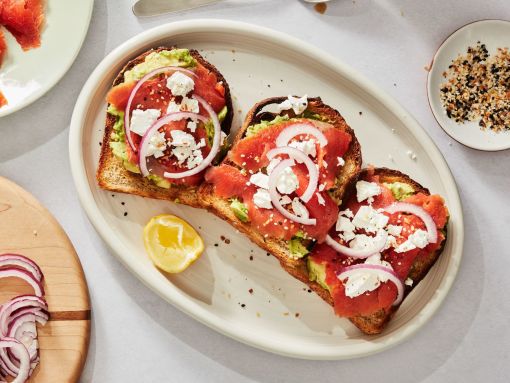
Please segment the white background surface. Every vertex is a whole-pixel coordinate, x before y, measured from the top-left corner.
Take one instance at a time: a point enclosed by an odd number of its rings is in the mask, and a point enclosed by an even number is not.
[[[506,196],[510,186],[510,152],[485,153],[466,148],[452,140],[437,125],[429,109],[426,96],[426,66],[444,38],[465,23],[483,18],[510,18],[510,6],[507,0],[481,2],[474,0],[443,1],[335,0],[323,16],[297,0],[233,1],[177,15],[138,20],[130,13],[131,1],[107,1],[97,0],[89,33],[77,61],[62,81],[44,97],[28,108],[0,120],[0,175],[10,178],[34,194],[57,218],[69,235],[79,254],[87,276],[93,305],[93,327],[88,360],[82,382],[178,382],[251,382],[369,381],[386,382],[507,382],[510,371],[510,329],[508,322],[510,303],[505,294],[510,288],[510,252],[506,243],[510,213]],[[454,287],[437,315],[414,337],[400,346],[372,357],[342,362],[311,362],[284,358],[253,349],[216,333],[186,316],[164,302],[129,274],[108,251],[91,226],[79,205],[69,169],[67,148],[68,125],[75,100],[88,75],[102,58],[121,42],[141,31],[165,22],[196,17],[228,18],[268,26],[294,35],[329,51],[343,61],[353,66],[400,101],[428,131],[445,156],[457,180],[464,206],[466,233],[464,258]]]

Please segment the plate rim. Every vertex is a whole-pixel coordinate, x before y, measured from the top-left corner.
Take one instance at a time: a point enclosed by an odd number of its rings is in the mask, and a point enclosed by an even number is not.
[[[57,85],[70,69],[76,60],[81,50],[88,33],[94,7],[94,0],[87,0],[89,5],[86,23],[86,27],[80,41],[75,50],[71,58],[62,70],[60,74],[51,82],[32,93],[21,102],[10,108],[3,111],[0,107],[0,118],[8,116],[21,110],[30,105],[42,97]]]
[[[338,360],[367,356],[390,348],[409,338],[430,319],[441,305],[450,289],[457,274],[463,251],[464,233],[463,215],[460,198],[454,178],[442,154],[427,133],[410,114],[391,97],[356,71],[325,51],[299,39],[279,31],[249,23],[218,19],[191,19],[164,24],[145,31],[131,38],[116,48],[100,62],[83,87],[72,114],[69,137],[69,151],[71,171],[81,204],[97,232],[113,253],[139,280],[165,300],[198,321],[229,337],[259,349],[294,358],[322,360]],[[419,322],[416,315],[403,327],[385,341],[370,342],[349,346],[347,352],[345,347],[327,346],[310,349],[299,349],[290,343],[284,344],[267,341],[232,323],[210,314],[210,312],[193,301],[173,285],[164,286],[156,281],[149,281],[144,278],[142,271],[136,269],[137,265],[122,254],[125,249],[122,243],[111,239],[114,232],[108,225],[96,204],[88,182],[84,160],[82,153],[84,124],[89,104],[96,87],[103,75],[111,66],[119,65],[119,59],[125,56],[128,50],[135,50],[151,41],[178,34],[193,33],[198,32],[222,32],[239,33],[293,49],[327,62],[329,66],[370,95],[393,113],[417,139],[425,143],[432,162],[437,169],[441,179],[451,192],[450,210],[457,212],[458,226],[456,226],[451,258],[447,266],[447,273],[441,278],[441,294],[435,294],[425,305],[421,312]],[[172,296],[168,296],[168,290],[172,290]]]
[[[475,24],[480,24],[490,22],[500,22],[510,25],[510,20],[490,18],[486,19],[480,19],[465,24],[457,28],[452,32],[439,44],[429,65],[430,70],[428,71],[426,84],[427,92],[427,99],[429,107],[436,122],[443,131],[450,137],[464,146],[478,151],[487,152],[497,152],[506,150],[510,148],[510,142],[505,145],[490,147],[489,148],[467,143],[466,141],[458,137],[455,137],[451,131],[441,123],[434,109],[432,99],[432,93],[431,77],[437,57],[447,44],[452,39],[458,34],[462,32],[466,29],[473,26]]]

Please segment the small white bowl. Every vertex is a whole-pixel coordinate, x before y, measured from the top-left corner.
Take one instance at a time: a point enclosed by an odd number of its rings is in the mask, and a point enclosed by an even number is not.
[[[510,22],[502,20],[481,20],[466,25],[457,30],[444,41],[437,51],[433,59],[428,77],[427,90],[430,107],[437,121],[446,133],[458,142],[475,149],[486,151],[496,151],[510,148],[510,131],[496,133],[489,129],[482,130],[477,122],[458,123],[448,117],[440,99],[440,88],[445,79],[442,74],[459,54],[465,54],[468,47],[476,45],[478,41],[486,45],[490,54],[494,54],[498,48],[510,47]]]

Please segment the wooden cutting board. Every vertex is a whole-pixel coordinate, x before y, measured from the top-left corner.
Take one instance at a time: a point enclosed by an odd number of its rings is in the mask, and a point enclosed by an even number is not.
[[[46,297],[50,313],[50,319],[45,326],[38,325],[40,352],[40,363],[29,381],[40,383],[50,382],[55,383],[76,382],[80,377],[87,354],[90,331],[90,305],[86,281],[80,262],[72,245],[64,231],[53,217],[34,197],[17,185],[8,180],[0,177],[0,253],[15,253],[24,255],[35,261],[44,272]],[[4,302],[13,297],[22,294],[33,294],[31,288],[18,278],[0,279],[0,302]]]

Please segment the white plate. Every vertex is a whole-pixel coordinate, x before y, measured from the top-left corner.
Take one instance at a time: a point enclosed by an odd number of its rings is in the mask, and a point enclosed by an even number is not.
[[[0,90],[8,100],[8,105],[0,108],[0,117],[10,114],[32,103],[53,87],[63,76],[71,66],[78,54],[87,32],[93,8],[93,0],[81,0],[77,1],[63,0],[47,0],[45,9],[46,21],[42,32],[41,47],[24,52],[11,34],[4,28],[4,33],[8,47],[8,51],[3,64],[0,68]]]
[[[462,254],[463,225],[460,201],[454,181],[444,160],[434,144],[418,123],[394,101],[358,74],[331,56],[301,41],[275,31],[247,24],[222,20],[191,20],[164,25],[135,36],[108,55],[92,74],[83,89],[74,110],[70,132],[70,156],[73,175],[82,204],[96,229],[116,254],[133,273],[162,297],[193,317],[218,331],[250,345],[269,351],[295,357],[314,359],[339,359],[367,355],[393,346],[413,333],[431,317],[445,297],[455,277]],[[105,114],[105,95],[114,78],[126,61],[149,48],[175,44],[182,47],[198,48],[223,73],[230,85],[236,105],[234,126],[238,126],[241,116],[257,101],[269,96],[295,94],[320,95],[326,103],[339,108],[356,133],[363,147],[365,159],[374,164],[398,167],[446,198],[451,214],[448,240],[444,253],[427,277],[405,302],[385,332],[375,337],[364,336],[347,320],[335,317],[332,308],[281,269],[274,258],[268,256],[225,223],[204,211],[169,203],[103,191],[97,187],[95,177]],[[206,250],[201,259],[180,275],[166,276],[154,268],[144,252],[141,236],[142,228],[151,216],[169,211],[186,219],[199,230],[206,242]],[[413,150],[417,156],[416,162],[410,159],[406,150]],[[228,246],[219,238],[223,235],[231,240]],[[395,162],[389,160],[390,153]]]
[[[485,44],[490,54],[494,54],[499,47],[510,47],[510,22],[501,20],[482,20],[465,25],[448,37],[439,48],[434,57],[428,77],[428,96],[431,109],[437,121],[447,134],[459,142],[471,148],[487,151],[496,151],[510,148],[510,131],[496,133],[491,130],[481,130],[477,122],[457,123],[453,120],[448,118],[440,100],[440,89],[445,80],[442,74],[459,54],[465,54],[469,46],[474,46],[479,41]]]

